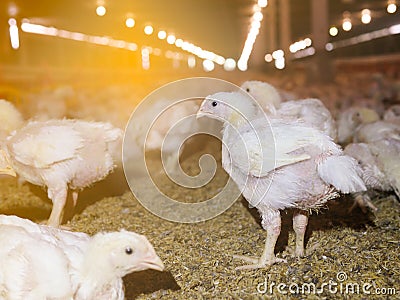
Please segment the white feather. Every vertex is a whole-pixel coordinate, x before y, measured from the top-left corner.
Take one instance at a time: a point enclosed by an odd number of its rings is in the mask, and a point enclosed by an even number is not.
[[[83,140],[79,133],[71,127],[66,124],[57,126],[48,126],[44,127],[41,123],[34,122],[29,124],[19,131],[17,136],[9,138],[9,141],[11,145],[10,150],[17,161],[25,165],[40,168],[46,168],[53,164],[70,159],[77,155],[79,149],[83,147]]]
[[[1,119],[0,128],[0,133],[2,138],[6,136],[14,130],[18,129],[19,128],[23,125],[24,121],[24,120],[21,114],[12,103],[7,101],[3,99],[0,99],[0,121]]]
[[[265,119],[257,119],[250,124],[239,129],[237,133],[231,132],[225,140],[232,157],[235,166],[239,168],[243,173],[252,175],[258,177],[266,176],[269,172],[277,168],[309,159],[311,156],[303,151],[305,147],[315,147],[321,152],[329,150],[338,151],[336,146],[329,137],[317,130],[310,127],[303,126],[297,122],[281,122],[274,119],[268,124]],[[243,141],[241,143],[238,137]]]
[[[361,176],[361,171],[359,166],[356,160],[348,156],[329,156],[326,158],[317,165],[318,172],[320,176],[325,182],[330,184],[343,193],[353,193],[363,191],[367,191],[364,183],[360,176]]]

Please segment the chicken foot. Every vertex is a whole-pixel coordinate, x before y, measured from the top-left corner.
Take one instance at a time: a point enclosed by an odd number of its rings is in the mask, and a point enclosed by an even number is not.
[[[348,212],[351,213],[357,206],[360,207],[363,213],[367,213],[367,208],[371,209],[373,211],[377,211],[378,209],[371,201],[370,197],[365,193],[357,193],[353,195],[354,199],[354,201],[353,205],[349,208]]]
[[[274,253],[275,246],[281,230],[281,217],[279,211],[269,211],[267,214],[263,215],[262,223],[263,227],[267,232],[267,236],[263,252],[260,258],[251,257],[239,255],[234,255],[233,258],[236,259],[240,259],[251,264],[242,266],[236,268],[237,270],[254,269],[263,268],[269,265],[276,263],[282,262],[286,262],[286,259],[277,258]]]

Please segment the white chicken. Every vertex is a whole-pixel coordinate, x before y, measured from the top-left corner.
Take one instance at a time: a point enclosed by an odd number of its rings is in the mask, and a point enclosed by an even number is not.
[[[43,122],[32,122],[10,135],[1,146],[0,165],[0,174],[17,175],[24,180],[33,184],[47,187],[48,197],[53,201],[53,207],[47,223],[52,226],[58,226],[62,223],[63,210],[67,200],[68,188],[73,190],[72,195],[75,206],[79,190],[89,186],[94,183],[105,178],[114,168],[117,162],[121,161],[121,148],[122,130],[112,127],[109,123],[89,122],[63,119],[65,120],[51,120]]]
[[[247,81],[242,84],[241,88],[250,94],[261,106],[267,114],[271,117],[287,120],[298,120],[303,122],[307,125],[320,130],[329,135],[332,139],[336,140],[337,136],[336,124],[330,112],[320,100],[316,99],[301,99],[282,102],[279,92],[271,85],[267,83],[259,81]]]
[[[363,170],[362,177],[368,189],[382,191],[394,191],[400,199],[400,161],[399,157],[400,149],[400,140],[389,138],[387,138],[368,143],[352,143],[346,146],[344,150],[346,154],[353,157],[358,160]],[[377,210],[374,206],[370,206],[372,209]]]
[[[38,93],[32,93],[28,94],[25,100],[26,101],[25,106],[26,110],[25,115],[28,115],[32,119],[39,121],[44,121],[54,119],[59,119],[63,118],[67,116],[67,102],[75,96],[75,92],[73,88],[69,86],[60,86],[54,89],[48,89],[42,90]]]
[[[360,170],[356,160],[344,155],[340,147],[332,141],[330,137],[323,132],[293,120],[281,120],[274,118],[267,120],[256,103],[247,95],[236,92],[229,93],[221,92],[207,97],[203,102],[198,112],[198,116],[205,116],[223,121],[222,156],[222,163],[223,167],[237,184],[246,200],[253,206],[257,208],[261,215],[263,228],[267,230],[267,237],[263,253],[260,258],[239,257],[252,264],[240,268],[260,268],[283,260],[275,257],[274,250],[277,239],[280,234],[281,218],[279,210],[292,207],[297,209],[293,217],[293,225],[296,235],[295,256],[304,256],[304,236],[308,220],[308,212],[322,206],[329,200],[339,196],[338,191],[345,193],[365,191],[366,187],[359,175]]]
[[[383,116],[383,120],[387,121],[388,122],[392,122],[397,124],[400,125],[400,104],[396,104],[398,105],[392,105],[386,109]]]
[[[0,239],[2,243],[0,250],[0,298],[13,300],[36,299],[115,300],[124,300],[124,290],[122,277],[132,272],[148,269],[163,270],[164,266],[161,260],[156,254],[152,246],[145,236],[133,232],[125,231],[106,233],[98,233],[92,237],[84,233],[72,232],[37,224],[25,219],[14,216],[0,215]]]
[[[395,139],[400,140],[400,125],[392,122],[382,121],[377,121],[375,122],[371,122],[363,124],[357,127],[353,135],[353,141],[357,143],[369,143],[384,139],[391,138]]]
[[[11,102],[9,102],[3,99],[0,99],[0,118],[1,122],[0,127],[0,139],[4,139],[5,138],[13,131],[23,126],[24,122],[24,119],[22,115]]]
[[[143,105],[139,107],[140,112],[135,112],[126,132],[130,135],[129,138],[134,142],[125,147],[125,156],[128,160],[126,162],[129,168],[136,167],[133,165],[143,156],[146,151],[161,150],[165,153],[165,168],[173,172],[177,170],[179,162],[179,157],[182,152],[184,147],[183,143],[189,132],[197,127],[197,120],[193,117],[183,126],[179,126],[175,128],[174,134],[170,134],[167,143],[163,143],[168,133],[174,126],[178,122],[186,118],[194,115],[198,109],[198,104],[192,101],[180,102],[174,105],[167,99],[160,99],[151,103]],[[178,133],[176,129],[179,129]]]
[[[180,169],[179,164],[179,159],[186,145],[185,141],[193,134],[204,131],[206,132],[215,125],[214,122],[205,122],[205,120],[197,120],[195,116],[200,104],[197,100],[182,101],[180,100],[175,101],[164,98],[161,98],[154,101],[145,102],[139,106],[132,116],[126,131],[128,145],[124,145],[124,166],[128,169],[134,169],[136,174],[139,168],[135,165],[140,161],[146,151],[156,151],[161,150],[164,167],[167,173],[177,175]]]
[[[241,89],[245,90],[248,93],[255,99],[266,112],[274,115],[276,114],[276,110],[280,108],[282,100],[280,93],[271,85],[265,82],[259,81],[246,81],[241,85]]]
[[[360,125],[378,121],[380,118],[378,114],[373,110],[369,108],[363,107],[350,107],[339,114],[337,122],[338,130],[338,142],[341,144],[347,144],[353,141],[354,134],[357,129]]]

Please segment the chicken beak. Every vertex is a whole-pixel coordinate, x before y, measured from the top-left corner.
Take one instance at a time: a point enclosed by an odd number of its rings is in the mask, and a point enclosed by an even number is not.
[[[156,255],[152,255],[154,256],[148,258],[144,260],[141,264],[145,269],[152,269],[160,271],[163,271],[165,267],[163,263],[160,258]]]
[[[9,175],[14,177],[18,176],[17,175],[14,169],[10,167],[5,167],[7,168],[0,169],[0,174]]]
[[[204,101],[200,106],[199,110],[198,110],[196,115],[196,119],[199,119],[203,117],[207,116],[207,114],[204,110]]]
[[[203,110],[202,107],[203,106],[201,106],[196,115],[196,119],[198,119],[205,116],[206,115]]]

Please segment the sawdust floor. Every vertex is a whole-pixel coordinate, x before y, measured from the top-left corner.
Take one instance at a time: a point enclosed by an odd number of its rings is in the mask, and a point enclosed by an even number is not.
[[[128,275],[124,279],[127,299],[252,299],[256,298],[271,299],[383,299],[400,297],[400,206],[398,200],[387,195],[378,195],[372,201],[379,208],[379,212],[364,214],[357,208],[351,213],[346,212],[352,203],[351,199],[344,197],[331,202],[327,208],[311,216],[307,232],[308,247],[318,242],[318,246],[312,253],[301,259],[292,258],[285,247],[294,244],[290,210],[282,212],[282,232],[276,248],[277,256],[287,258],[287,263],[280,263],[264,269],[240,271],[234,269],[244,263],[231,257],[236,254],[259,256],[263,249],[266,232],[261,228],[258,214],[255,209],[249,209],[247,204],[241,197],[226,212],[211,220],[193,224],[181,224],[163,220],[144,209],[128,190],[122,170],[117,170],[114,174],[81,193],[79,203],[73,214],[67,215],[71,229],[92,234],[99,231],[112,231],[124,228],[146,235],[165,264],[166,270],[162,272],[149,270]],[[29,184],[18,185],[14,178],[0,178],[0,214],[15,214],[38,221],[45,220],[50,213],[51,205],[44,190]],[[220,180],[214,180],[201,191],[205,198],[213,194],[226,181],[227,175],[220,169],[215,176]],[[170,182],[160,175],[160,184],[167,191],[174,188]],[[190,157],[183,163],[188,167],[198,163]],[[398,296],[377,295],[377,293],[393,293],[395,288]],[[181,199],[188,199],[186,190]]]

